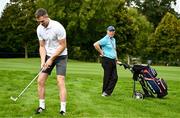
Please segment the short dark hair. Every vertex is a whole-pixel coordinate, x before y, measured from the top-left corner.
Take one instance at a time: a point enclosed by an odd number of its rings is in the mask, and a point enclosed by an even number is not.
[[[40,9],[37,9],[35,13],[35,17],[38,18],[42,16],[48,16],[47,10],[43,8],[38,8]]]

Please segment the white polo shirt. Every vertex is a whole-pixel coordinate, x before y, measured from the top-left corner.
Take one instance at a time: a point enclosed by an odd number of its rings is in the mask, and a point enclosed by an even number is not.
[[[37,28],[37,35],[39,40],[44,40],[45,42],[45,48],[48,56],[52,56],[56,51],[56,50],[59,45],[58,40],[66,39],[66,32],[64,28],[59,22],[49,19],[50,20],[48,26],[46,28],[40,24]],[[67,47],[66,49],[58,56],[63,55],[67,55]]]

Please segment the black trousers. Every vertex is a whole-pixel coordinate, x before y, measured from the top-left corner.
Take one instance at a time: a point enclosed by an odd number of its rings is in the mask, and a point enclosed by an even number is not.
[[[103,57],[102,60],[102,66],[104,70],[103,84],[102,91],[103,92],[108,93],[106,94],[111,95],[114,89],[117,82],[118,78],[117,72],[116,61],[115,59],[111,59],[106,57]]]

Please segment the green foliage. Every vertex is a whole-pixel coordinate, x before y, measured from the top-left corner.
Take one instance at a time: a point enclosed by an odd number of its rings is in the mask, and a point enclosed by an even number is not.
[[[160,60],[165,62],[162,63],[169,63],[169,64],[173,63],[173,65],[177,65],[179,63],[180,55],[180,20],[177,19],[173,14],[169,13],[167,13],[162,20],[156,29],[154,34],[153,35],[151,40],[150,41],[151,46],[152,48],[153,56],[155,56],[155,59],[160,61]]]
[[[153,24],[155,28],[159,25],[158,24],[166,13],[169,12],[174,13],[172,14],[177,14],[171,6],[172,3],[176,3],[176,0],[126,0],[128,1],[128,5],[130,5],[131,2],[134,2],[137,6],[137,7],[140,12],[141,13],[146,16],[148,20],[152,23],[153,23]]]
[[[127,10],[122,10],[121,12],[117,12],[115,15],[115,17],[117,25],[116,24],[117,30],[117,36],[118,41],[117,41],[119,45],[118,46],[119,52],[119,51],[121,56],[124,52],[124,54],[128,54],[134,56],[136,55],[136,57],[139,56],[143,55],[145,52],[142,50],[147,44],[148,35],[150,34],[152,30],[152,26],[151,25],[143,15],[138,14],[137,10],[132,8],[130,8],[126,11]]]
[[[173,14],[177,15],[171,7],[170,3],[176,0],[143,0],[145,1],[137,0],[11,0],[11,3],[8,4],[2,15],[0,19],[0,33],[1,31],[0,40],[1,38],[0,48],[1,52],[12,52],[21,53],[25,51],[26,57],[28,53],[34,52],[38,53],[38,42],[36,34],[36,30],[37,24],[34,17],[34,13],[36,9],[41,7],[46,8],[51,19],[59,21],[65,28],[67,32],[67,38],[68,50],[69,58],[74,59],[88,61],[95,61],[99,60],[99,56],[93,46],[93,43],[100,39],[106,35],[106,28],[110,25],[114,25],[116,29],[116,33],[115,37],[117,41],[117,48],[119,59],[126,61],[126,55],[128,56],[139,57],[143,60],[150,59],[162,61],[165,60],[171,61],[178,62],[180,49],[179,43],[179,20],[175,22],[175,18],[173,16],[173,20],[170,18],[165,22],[161,20],[164,15],[168,11]],[[129,7],[133,1],[137,6],[133,8]],[[162,39],[160,41],[156,39]]]
[[[35,40],[36,34],[36,29],[35,31],[36,24],[34,18],[34,13],[35,9],[34,0],[17,0],[13,1],[13,0],[8,4],[0,20],[2,22],[0,25],[0,30],[2,33],[1,37],[3,40],[3,44],[7,44],[5,45],[1,45],[5,48],[9,48],[8,50],[4,50],[8,52],[9,51],[20,52],[22,53],[23,51],[21,50],[25,50],[26,51],[28,49],[29,52],[34,52],[37,48],[37,41]],[[28,52],[23,52],[26,53],[25,54],[26,58],[28,53]],[[10,49],[12,50],[9,50]]]

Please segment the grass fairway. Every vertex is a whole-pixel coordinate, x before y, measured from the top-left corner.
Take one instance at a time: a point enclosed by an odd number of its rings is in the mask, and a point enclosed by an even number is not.
[[[82,117],[89,118],[93,117],[95,118],[99,117],[100,118],[116,118],[114,117],[121,118],[180,118],[180,67],[171,67],[157,66],[153,67],[158,71],[158,77],[163,77],[167,81],[169,89],[169,94],[163,99],[153,98],[149,98],[142,100],[136,100],[132,98],[132,90],[133,82],[131,78],[132,74],[128,70],[124,70],[123,67],[118,66],[118,71],[119,79],[115,89],[111,97],[101,97],[102,77],[103,72],[100,63],[89,63],[73,61],[69,61],[67,70],[66,85],[68,93],[67,106],[67,113],[65,117],[70,118]],[[12,118],[10,117],[39,118],[50,118],[63,117],[59,115],[59,110],[58,89],[56,84],[56,80],[55,71],[54,71],[47,81],[46,86],[46,110],[41,114],[35,116],[34,112],[38,105],[37,88],[37,82],[33,83],[29,89],[25,93],[17,102],[10,101],[10,96],[17,96],[31,80],[35,77],[39,70],[39,58],[33,59],[0,59],[0,117],[5,117]]]

